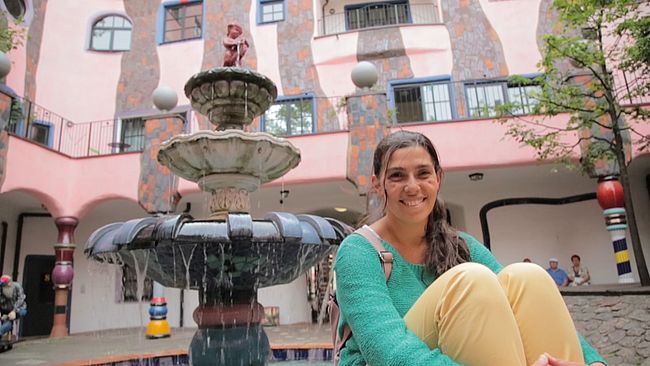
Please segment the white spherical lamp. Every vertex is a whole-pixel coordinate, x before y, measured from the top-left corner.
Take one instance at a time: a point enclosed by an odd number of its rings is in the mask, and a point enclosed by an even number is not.
[[[175,90],[168,86],[159,86],[153,93],[153,102],[156,107],[157,108],[162,111],[169,111],[176,107],[178,100]]]
[[[361,61],[353,68],[351,74],[351,78],[353,82],[357,87],[362,88],[370,88],[377,82],[378,78],[378,72],[375,66],[371,62],[365,61]]]
[[[0,78],[3,78],[8,75],[11,69],[11,61],[6,53],[2,52],[0,52]]]

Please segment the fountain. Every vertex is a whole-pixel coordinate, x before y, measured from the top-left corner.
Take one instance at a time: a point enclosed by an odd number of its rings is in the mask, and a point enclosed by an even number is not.
[[[95,231],[88,240],[85,251],[88,257],[100,262],[121,263],[143,269],[150,278],[166,287],[194,289],[199,291],[199,305],[192,315],[199,327],[190,344],[189,357],[192,365],[266,365],[270,351],[268,339],[260,323],[265,311],[257,301],[257,288],[289,283],[331,253],[350,230],[346,225],[334,220],[311,215],[296,215],[280,212],[269,212],[262,221],[250,217],[250,193],[266,182],[279,178],[300,163],[300,152],[288,140],[261,132],[251,133],[243,131],[243,127],[265,112],[277,97],[277,89],[272,81],[259,73],[239,67],[248,45],[242,35],[241,26],[230,23],[224,45],[227,50],[223,66],[195,74],[186,82],[185,91],[193,109],[206,116],[216,126],[216,130],[176,136],[160,145],[158,161],[179,176],[197,183],[203,191],[210,193],[210,217],[198,221],[186,214],[149,217],[110,224]]]

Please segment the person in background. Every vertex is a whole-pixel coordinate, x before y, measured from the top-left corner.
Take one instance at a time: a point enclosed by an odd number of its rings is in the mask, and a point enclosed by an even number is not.
[[[581,265],[581,257],[575,253],[571,258],[572,266],[569,271],[568,276],[569,281],[571,286],[575,286],[590,285],[590,275],[587,267]]]
[[[13,328],[13,322],[17,319],[24,318],[27,313],[27,306],[25,300],[25,295],[22,287],[19,283],[12,281],[11,277],[7,275],[2,275],[0,278],[0,317],[1,321],[0,328],[0,338],[4,337],[4,335],[10,332]]]
[[[335,271],[340,316],[337,329],[339,338],[346,339],[345,334],[351,335],[338,353],[339,366],[385,365],[440,366],[468,365],[549,366],[605,365],[602,357],[578,334],[557,286],[540,266],[530,263],[515,263],[503,267],[486,247],[475,238],[450,226],[446,218],[446,209],[438,194],[444,175],[437,152],[430,140],[424,134],[408,131],[398,131],[383,138],[376,148],[373,159],[372,190],[379,198],[377,209],[370,212],[371,218],[361,232],[349,235],[340,246],[336,256]],[[387,280],[380,258],[391,264],[390,276]],[[382,247],[381,256],[370,240]]]
[[[549,266],[546,270],[550,276],[551,276],[558,287],[565,287],[569,284],[569,279],[567,273],[559,267],[559,263],[557,258],[553,257],[549,259]]]
[[[526,257],[527,258],[524,258],[522,262],[526,263],[530,263],[532,262],[530,258]]]

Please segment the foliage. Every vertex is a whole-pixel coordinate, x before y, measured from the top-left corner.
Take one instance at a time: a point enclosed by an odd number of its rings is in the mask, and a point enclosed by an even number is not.
[[[648,110],[638,107],[622,107],[621,103],[633,101],[638,97],[647,95],[650,87],[648,68],[650,64],[649,16],[639,8],[639,2],[634,0],[555,0],[553,6],[565,31],[561,34],[549,34],[544,36],[544,48],[539,66],[543,74],[533,80],[514,76],[510,83],[534,83],[540,86],[540,90],[534,97],[535,101],[532,114],[552,117],[562,113],[569,113],[570,117],[565,125],[548,124],[548,118],[531,120],[522,117],[512,118],[515,110],[521,107],[513,103],[507,103],[498,107],[500,121],[508,125],[508,134],[517,140],[534,148],[541,159],[555,159],[567,163],[576,162],[573,158],[576,147],[581,146],[582,152],[579,167],[584,172],[593,172],[594,164],[600,160],[615,161],[618,166],[626,163],[625,148],[632,138],[637,146],[648,148],[649,136],[638,133],[633,126],[645,122],[649,118]],[[621,75],[624,70],[626,78],[615,82],[614,75]]]
[[[7,26],[7,19],[11,18],[4,12],[0,12],[0,52],[7,52],[13,49],[17,49],[18,47],[22,46],[24,40],[25,32],[24,28],[13,27]],[[22,19],[17,19],[16,24],[22,23]]]

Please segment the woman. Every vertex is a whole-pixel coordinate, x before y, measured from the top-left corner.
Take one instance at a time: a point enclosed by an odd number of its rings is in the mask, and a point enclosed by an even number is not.
[[[390,279],[386,281],[377,252],[363,236],[354,234],[345,239],[338,252],[335,265],[338,301],[341,312],[339,333],[347,323],[352,329],[352,337],[341,351],[340,365],[505,365],[604,365],[602,358],[576,331],[562,298],[552,280],[540,266],[520,262],[503,268],[483,245],[467,234],[458,232],[447,224],[444,205],[437,198],[443,175],[436,151],[428,137],[418,133],[401,131],[385,137],[378,145],[374,154],[372,184],[375,191],[383,200],[382,216],[369,226],[394,258]]]
[[[587,267],[581,265],[581,258],[578,254],[571,255],[572,266],[569,272],[568,277],[571,287],[572,286],[590,285],[590,275]]]

